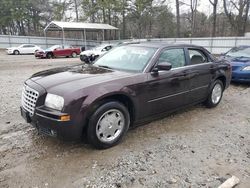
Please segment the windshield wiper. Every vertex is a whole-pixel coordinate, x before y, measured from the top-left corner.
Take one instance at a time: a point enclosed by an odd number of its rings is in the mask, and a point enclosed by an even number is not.
[[[98,65],[98,67],[110,69],[113,69],[111,67],[104,65]]]

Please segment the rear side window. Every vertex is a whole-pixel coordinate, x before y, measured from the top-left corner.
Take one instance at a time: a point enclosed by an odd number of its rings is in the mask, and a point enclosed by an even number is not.
[[[190,65],[202,64],[203,63],[208,62],[208,59],[202,51],[194,49],[188,49],[189,53],[190,61]]]
[[[167,62],[171,64],[172,66],[172,68],[176,68],[185,66],[185,58],[184,49],[180,48],[181,49],[178,48],[174,49],[167,49],[163,51],[160,55],[158,62],[158,64],[160,64],[164,62]]]

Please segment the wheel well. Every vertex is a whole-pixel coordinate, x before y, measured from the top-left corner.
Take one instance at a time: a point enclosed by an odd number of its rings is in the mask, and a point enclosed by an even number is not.
[[[219,76],[217,79],[221,81],[223,84],[224,89],[225,89],[226,83],[226,77],[224,76]]]
[[[131,123],[134,121],[135,117],[135,110],[134,105],[132,101],[128,96],[121,94],[117,94],[109,96],[103,98],[100,100],[96,102],[95,101],[94,108],[93,110],[92,108],[92,114],[95,109],[106,102],[111,101],[117,101],[121,103],[127,108],[130,115],[130,119]]]

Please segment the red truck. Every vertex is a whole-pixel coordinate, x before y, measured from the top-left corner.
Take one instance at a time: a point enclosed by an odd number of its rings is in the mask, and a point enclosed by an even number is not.
[[[72,46],[66,45],[55,45],[48,48],[46,50],[42,50],[38,51],[35,53],[35,57],[40,58],[47,58],[64,57],[77,57],[77,55],[79,55],[81,51],[80,48],[76,48]]]

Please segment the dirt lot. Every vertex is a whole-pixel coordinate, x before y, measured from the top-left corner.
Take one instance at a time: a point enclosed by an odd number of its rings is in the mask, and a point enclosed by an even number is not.
[[[8,56],[1,52],[0,57],[0,165],[0,187],[132,187],[217,187],[226,179],[232,175],[239,177],[241,182],[237,187],[242,188],[249,187],[250,181],[250,87],[246,85],[233,85],[224,93],[224,97],[220,105],[214,109],[208,109],[201,105],[190,108],[165,118],[134,129],[129,131],[123,142],[116,147],[106,150],[96,150],[88,145],[81,143],[67,143],[37,134],[37,131],[28,124],[21,118],[19,110],[22,83],[32,74],[38,71],[54,67],[80,63],[80,59],[67,58],[63,59],[41,60],[29,55],[23,56]]]

